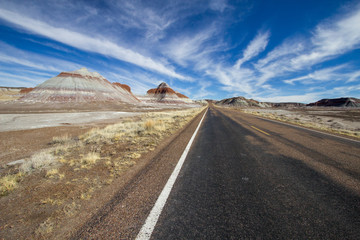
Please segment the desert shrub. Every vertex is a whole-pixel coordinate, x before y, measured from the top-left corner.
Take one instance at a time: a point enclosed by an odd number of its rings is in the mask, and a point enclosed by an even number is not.
[[[154,130],[156,123],[154,120],[150,119],[150,120],[145,121],[144,126],[145,130],[149,131]]]
[[[52,144],[63,144],[69,141],[70,139],[69,135],[67,134],[66,134],[62,136],[57,136],[53,137],[53,139],[51,143]]]
[[[31,156],[31,158],[27,161],[23,163],[20,167],[20,171],[25,172],[23,173],[28,173],[35,170],[41,170],[39,169],[49,168],[49,167],[57,164],[58,162],[54,156],[47,151],[42,151],[40,152],[35,154]]]

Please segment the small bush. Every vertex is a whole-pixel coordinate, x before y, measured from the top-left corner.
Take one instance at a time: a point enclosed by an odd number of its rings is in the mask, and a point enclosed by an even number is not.
[[[154,120],[150,119],[151,120],[147,120],[144,124],[144,128],[148,131],[150,131],[154,129],[156,124],[156,122]]]
[[[69,141],[70,139],[69,135],[68,134],[64,134],[66,135],[53,137],[53,139],[51,143],[54,144],[63,144]]]
[[[53,155],[46,151],[41,151],[43,152],[40,152],[31,156],[31,158],[20,166],[20,171],[25,172],[23,173],[28,173],[35,170],[39,170],[45,168],[47,168],[56,164],[58,162],[57,161]]]

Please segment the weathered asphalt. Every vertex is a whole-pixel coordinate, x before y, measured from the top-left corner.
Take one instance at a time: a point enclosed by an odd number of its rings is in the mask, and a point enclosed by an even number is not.
[[[206,117],[192,147],[151,237],[151,239],[360,239],[360,143],[345,140],[264,120],[238,112],[210,107]]]

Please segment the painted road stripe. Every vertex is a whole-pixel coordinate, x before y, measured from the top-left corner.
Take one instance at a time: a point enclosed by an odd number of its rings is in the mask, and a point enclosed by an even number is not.
[[[207,109],[203,116],[191,138],[179,160],[175,168],[163,189],[156,202],[140,231],[137,236],[135,240],[149,240],[154,229],[156,224],[170,193],[180,171],[189,151],[192,144],[198,131],[205,116],[207,112]]]
[[[259,129],[254,126],[250,126],[254,129],[256,129],[256,130],[261,132],[269,136],[270,136],[270,134],[264,131]]]
[[[300,126],[287,123],[280,121],[264,118],[256,116],[256,118],[261,119],[267,121],[273,122],[285,125],[296,128],[303,129],[305,130],[314,132],[319,133],[321,134],[330,136],[341,139],[353,142],[360,143],[360,141],[358,140],[353,139],[340,136],[324,132],[323,132],[316,130],[308,128],[307,128]]]

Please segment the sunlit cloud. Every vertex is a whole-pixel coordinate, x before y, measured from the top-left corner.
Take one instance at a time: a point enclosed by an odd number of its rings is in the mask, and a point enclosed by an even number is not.
[[[187,80],[187,78],[175,72],[171,66],[165,66],[161,63],[140,54],[129,49],[124,48],[108,40],[95,38],[76,32],[66,29],[52,26],[46,23],[35,20],[4,9],[0,9],[0,18],[17,25],[25,29],[35,33],[49,38],[79,49],[87,51],[94,52],[113,57],[117,59],[137,65],[144,68],[153,70],[160,73],[182,80]]]
[[[238,60],[235,65],[235,68],[240,68],[241,65],[245,62],[246,62],[255,57],[260,53],[265,50],[266,47],[268,43],[270,35],[269,31],[265,31],[267,32],[260,32],[249,44],[244,51],[243,56],[243,57]]]

